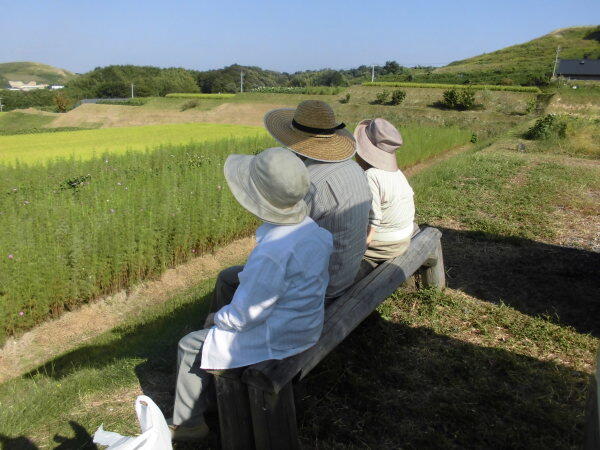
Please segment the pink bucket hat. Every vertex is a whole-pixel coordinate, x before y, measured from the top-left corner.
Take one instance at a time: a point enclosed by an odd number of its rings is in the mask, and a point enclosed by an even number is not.
[[[393,172],[398,170],[396,155],[396,150],[404,143],[400,133],[391,123],[384,119],[380,118],[372,119],[364,120],[358,124],[354,132],[354,135],[357,142],[357,152],[360,157],[375,168]]]

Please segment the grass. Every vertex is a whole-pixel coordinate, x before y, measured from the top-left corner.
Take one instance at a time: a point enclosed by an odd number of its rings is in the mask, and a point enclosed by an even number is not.
[[[176,146],[170,144],[153,151],[122,151],[113,143],[112,152],[86,161],[83,144],[76,158],[53,162],[49,156],[58,156],[45,149],[46,164],[0,166],[0,192],[7,194],[0,198],[0,292],[0,340],[91,299],[161,273],[166,268],[246,232],[253,221],[241,214],[241,209],[229,194],[222,173],[222,164],[229,153],[254,152],[274,145],[274,141],[260,129],[249,127],[194,125],[170,126],[104,129],[91,132],[59,133],[66,136],[86,133],[100,140],[104,132],[119,132],[112,138],[131,139],[144,135],[144,140],[154,137],[147,131],[156,130],[164,140],[167,131],[182,133],[178,138],[185,143],[186,135],[181,131],[192,130],[204,139],[209,139],[211,130],[247,131],[251,137],[244,140],[197,142]],[[406,143],[398,157],[400,167],[407,167],[453,147],[464,144],[471,134],[457,127],[434,128],[408,125],[402,129]],[[53,141],[54,135],[46,135],[44,141],[57,147],[66,140]],[[19,136],[25,143],[34,136]],[[30,156],[21,149],[18,156]]]
[[[555,235],[553,216],[556,207],[565,199],[577,198],[583,189],[600,189],[600,182],[593,167],[564,166],[553,161],[538,161],[534,165],[530,159],[515,152],[495,152],[473,151],[454,158],[435,168],[417,175],[412,181],[416,194],[416,202],[419,206],[418,214],[421,221],[435,223],[443,219],[453,221],[473,231],[508,237],[535,239],[552,239]],[[448,205],[453,205],[449,215]]]
[[[33,114],[17,112],[5,112],[0,115],[0,133],[10,133],[30,129],[39,129],[44,127],[54,120],[53,116],[49,115]]]
[[[523,92],[540,93],[541,91],[538,87],[532,86],[497,85],[487,85],[471,84],[465,85],[453,84],[431,83],[396,82],[367,82],[362,85],[369,86],[378,86],[401,87],[424,88],[455,89],[463,89],[468,88],[476,90],[508,91],[519,92]]]
[[[419,219],[443,228],[446,265],[450,289],[445,292],[399,290],[296,388],[301,441],[305,447],[332,448],[577,448],[581,445],[585,395],[600,334],[596,318],[600,312],[594,295],[599,285],[594,269],[598,254],[550,244],[562,225],[553,218],[556,207],[597,210],[597,204],[582,205],[581,192],[589,189],[600,190],[597,169],[561,164],[562,156],[526,154],[506,150],[506,141],[489,146],[481,145],[467,153],[430,168],[411,178],[417,197]],[[90,436],[101,423],[108,429],[131,434],[138,432],[132,406],[135,396],[143,390],[170,415],[176,345],[179,338],[202,323],[213,281],[208,281],[126,321],[122,326],[104,334],[55,359],[27,375],[0,385],[0,438],[7,446],[31,442],[44,447],[61,440],[74,448],[89,445]],[[214,434],[206,444],[211,448],[219,447]],[[216,428],[215,416],[208,416],[211,427]]]
[[[421,126],[409,124],[405,126],[401,124],[396,124],[402,135],[405,143],[397,152],[397,160],[400,167],[405,168],[424,161],[432,157],[450,149],[468,143],[472,135],[469,131],[456,127],[447,127],[441,128]]]
[[[38,134],[14,136],[0,136],[0,163],[11,164],[17,162],[30,164],[47,162],[57,158],[65,158],[90,159],[106,153],[115,155],[131,150],[141,151],[161,145],[182,144],[193,142],[207,142],[236,137],[252,137],[265,135],[265,131],[261,128],[257,127],[223,124],[192,123],[188,124],[174,124],[113,128],[57,133],[50,135],[42,135]]]
[[[597,58],[600,54],[600,45],[597,38],[598,28],[593,26],[591,27],[574,27],[558,30],[525,43],[512,46],[499,50],[452,63],[445,67],[436,69],[433,73],[475,73],[485,71],[503,73],[505,77],[511,77],[512,73],[536,71],[540,73],[551,73],[557,45],[561,45],[561,52],[560,57],[564,59],[580,59],[586,54],[590,54],[592,58]]]
[[[256,93],[287,94],[321,95],[336,95],[342,92],[346,89],[345,87],[329,86],[317,86],[295,87],[274,86],[270,87],[259,87],[249,92]]]
[[[225,99],[234,98],[236,94],[218,94],[196,93],[171,93],[166,95],[167,98],[181,98],[204,99]]]
[[[255,223],[253,217],[244,213],[228,190],[222,173],[224,160],[231,153],[253,153],[273,145],[273,139],[262,135],[252,138],[171,146],[150,152],[129,152],[121,155],[113,154],[88,161],[66,160],[39,166],[0,167],[0,241],[0,343],[9,334],[26,329],[43,320],[103,294],[129,286],[141,280],[158,275],[167,268],[248,232]]]

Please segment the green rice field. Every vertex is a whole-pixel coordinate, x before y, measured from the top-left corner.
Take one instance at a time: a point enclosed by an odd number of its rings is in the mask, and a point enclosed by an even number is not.
[[[0,343],[8,336],[85,302],[157,275],[167,268],[249,232],[257,222],[240,207],[230,194],[222,173],[224,160],[230,153],[254,153],[275,145],[275,141],[260,127],[206,124],[184,124],[104,129],[0,137],[0,154],[0,204]],[[406,143],[398,154],[399,166],[407,167],[448,149],[467,143],[471,133],[456,127],[430,127],[408,125],[401,128]]]
[[[45,162],[58,158],[66,158],[89,159],[107,152],[113,154],[123,153],[129,150],[143,150],[163,145],[175,145],[193,142],[207,142],[231,138],[238,138],[264,136],[266,132],[260,127],[224,124],[196,123],[188,123],[99,129],[43,134],[0,136],[0,163],[36,163]]]

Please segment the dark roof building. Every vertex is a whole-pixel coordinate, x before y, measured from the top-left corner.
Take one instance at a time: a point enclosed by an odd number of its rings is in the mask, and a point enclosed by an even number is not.
[[[600,59],[580,59],[576,60],[560,60],[556,74],[556,75],[570,79],[583,80],[600,80]]]

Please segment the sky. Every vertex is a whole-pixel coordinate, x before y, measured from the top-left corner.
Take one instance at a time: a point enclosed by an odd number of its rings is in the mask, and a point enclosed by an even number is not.
[[[600,24],[600,0],[507,0],[499,1],[477,0],[410,0],[344,1],[332,0],[270,1],[217,0],[0,0],[0,62],[23,61],[40,62],[82,73],[97,67],[113,64],[132,64],[205,70],[235,63],[288,72],[322,68],[348,68],[394,60],[404,65],[440,65],[530,40],[561,27]]]

